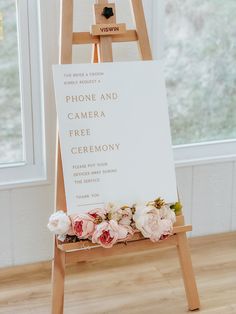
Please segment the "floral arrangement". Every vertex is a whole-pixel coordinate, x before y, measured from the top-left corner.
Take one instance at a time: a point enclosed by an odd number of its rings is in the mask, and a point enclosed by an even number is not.
[[[91,210],[84,214],[74,214],[68,215],[62,211],[58,211],[50,216],[48,226],[49,230],[55,234],[59,240],[65,243],[76,242],[83,240],[91,240],[93,243],[98,244],[105,248],[111,248],[116,242],[125,241],[129,238],[136,232],[141,232],[144,237],[149,239],[154,242],[165,239],[173,233],[173,225],[176,221],[176,217],[182,208],[181,204],[178,202],[174,204],[166,204],[164,200],[159,198],[146,204],[139,204],[131,206],[120,206],[109,202],[104,208],[98,208]]]

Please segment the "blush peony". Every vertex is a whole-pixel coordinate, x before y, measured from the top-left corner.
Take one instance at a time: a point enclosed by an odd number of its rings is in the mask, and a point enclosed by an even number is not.
[[[119,240],[124,239],[126,238],[128,234],[128,230],[124,227],[119,225],[118,224],[115,220],[111,220],[109,221],[105,221],[100,224],[96,226],[94,233],[92,237],[92,242],[100,244],[102,247],[106,248],[110,248]]]
[[[95,226],[94,219],[91,215],[87,214],[80,214],[76,215],[72,215],[71,217],[73,233],[79,238],[84,239],[91,237],[95,229]]]
[[[107,212],[105,208],[95,208],[97,209],[93,209],[88,212],[89,215],[93,217],[96,221],[98,223],[99,223],[106,219],[106,216]]]

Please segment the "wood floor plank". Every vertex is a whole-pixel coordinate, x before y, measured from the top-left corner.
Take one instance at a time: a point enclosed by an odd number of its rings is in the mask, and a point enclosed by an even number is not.
[[[182,314],[187,313],[187,306],[177,253],[174,248],[132,254],[121,257],[112,257],[86,263],[82,262],[68,267],[66,276],[65,295],[65,314],[140,314],[144,313],[155,314]],[[201,314],[236,314],[236,232],[190,239],[191,252],[201,301]],[[0,314],[45,314],[50,313],[50,298],[51,292],[50,279],[51,267],[49,262],[6,269],[0,269]]]

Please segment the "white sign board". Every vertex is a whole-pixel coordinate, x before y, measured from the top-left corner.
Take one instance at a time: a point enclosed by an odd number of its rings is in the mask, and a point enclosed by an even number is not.
[[[68,213],[85,212],[92,208],[96,208],[108,202],[117,202],[132,204],[138,201],[150,201],[160,196],[168,202],[173,202],[177,200],[177,192],[173,159],[163,69],[161,61],[152,61],[142,62],[135,62],[71,65],[56,65],[53,69],[56,101],[59,125],[59,130]]]

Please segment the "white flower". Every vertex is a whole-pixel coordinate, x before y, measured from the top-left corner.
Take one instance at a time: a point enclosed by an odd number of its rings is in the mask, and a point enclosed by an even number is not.
[[[117,222],[122,218],[122,211],[119,205],[114,203],[108,203],[105,207],[109,216],[109,220],[113,220]]]
[[[137,206],[135,214],[133,218],[135,222],[136,228],[141,232],[144,237],[149,238],[151,241],[156,242],[160,240],[162,236],[166,236],[172,233],[173,229],[173,223],[175,219],[170,211],[172,211],[168,207],[166,208],[158,209],[152,206]]]
[[[57,235],[66,235],[69,231],[71,227],[71,221],[70,219],[65,212],[61,211],[58,211],[56,212],[50,216],[49,221],[47,226],[50,231]]]
[[[130,226],[132,221],[132,216],[133,216],[131,208],[127,206],[123,206],[125,207],[122,207],[120,212],[122,216],[120,220],[119,219],[119,224],[125,226]]]
[[[161,218],[164,219],[170,220],[173,224],[176,222],[176,216],[173,210],[168,207],[170,206],[166,205],[164,206],[162,206],[160,210],[159,208]]]
[[[131,218],[130,218],[127,216],[123,216],[119,221],[119,225],[128,226],[132,225],[131,224]]]
[[[170,219],[162,219],[160,220],[159,221],[159,226],[161,230],[161,234],[164,236],[169,235],[172,233],[173,229],[173,225]]]
[[[120,206],[119,205],[115,203],[110,202],[106,204],[105,207],[107,210],[107,211],[111,212],[109,211],[113,212],[120,208]]]
[[[133,216],[133,220],[136,222],[139,218],[139,217],[144,215],[148,213],[148,212],[155,211],[156,213],[156,208],[153,206],[149,206],[142,204],[137,204],[135,207],[135,212]]]

